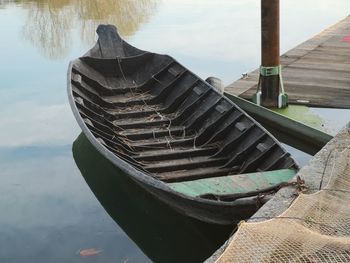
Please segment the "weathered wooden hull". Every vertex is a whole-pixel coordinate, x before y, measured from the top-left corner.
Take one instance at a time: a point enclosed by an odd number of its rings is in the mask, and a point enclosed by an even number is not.
[[[199,196],[191,196],[184,192],[175,191],[169,185],[174,182],[195,181],[201,179],[231,176],[237,174],[284,169],[298,169],[297,165],[271,134],[228,99],[224,97],[211,86],[169,56],[155,54],[136,49],[122,40],[113,26],[100,26],[98,30],[99,36],[98,44],[84,56],[70,63],[68,71],[68,96],[74,114],[84,133],[97,150],[140,185],[158,198],[183,214],[208,222],[220,224],[228,224],[235,220],[249,217],[257,208],[257,202],[261,202],[258,194],[272,191],[270,187],[255,187],[248,183],[247,190],[230,193],[221,199],[220,189],[213,194],[209,192]]]
[[[265,197],[259,200],[254,197],[243,198],[232,202],[220,202],[216,201],[210,202],[203,202],[197,199],[190,199],[186,196],[180,195],[176,192],[172,192],[139,182],[140,181],[135,180],[142,187],[152,194],[158,199],[167,204],[174,209],[181,213],[205,222],[217,224],[230,224],[238,222],[249,217],[256,212],[259,207],[264,203],[269,200],[269,197]]]

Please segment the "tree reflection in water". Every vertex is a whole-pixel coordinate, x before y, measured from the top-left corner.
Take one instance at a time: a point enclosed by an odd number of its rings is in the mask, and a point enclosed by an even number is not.
[[[23,29],[23,37],[39,48],[42,53],[47,57],[51,59],[56,59],[63,58],[67,56],[72,45],[73,38],[73,34],[79,35],[83,43],[90,46],[94,43],[95,31],[98,25],[102,23],[107,23],[116,25],[120,34],[125,37],[132,36],[139,28],[142,24],[146,23],[155,11],[157,6],[158,0],[69,0],[43,0],[29,1],[25,0],[11,1],[0,0],[0,7],[7,4],[14,3],[18,4],[27,11],[27,17]]]

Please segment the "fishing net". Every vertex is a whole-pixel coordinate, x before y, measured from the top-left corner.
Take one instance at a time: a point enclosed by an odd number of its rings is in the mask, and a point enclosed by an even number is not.
[[[324,169],[319,189],[308,189],[317,191],[311,194],[300,194],[290,207],[278,217],[260,222],[242,222],[231,242],[216,262],[304,262],[308,263],[321,262],[350,262],[350,147],[340,150],[331,151]]]

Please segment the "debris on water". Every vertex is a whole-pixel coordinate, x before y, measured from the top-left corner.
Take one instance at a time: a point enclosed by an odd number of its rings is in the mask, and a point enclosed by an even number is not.
[[[93,248],[89,248],[87,249],[79,250],[79,255],[83,257],[86,257],[95,256],[101,253],[103,250]]]

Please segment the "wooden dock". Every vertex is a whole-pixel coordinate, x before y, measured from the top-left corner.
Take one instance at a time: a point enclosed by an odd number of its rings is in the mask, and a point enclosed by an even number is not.
[[[283,69],[283,76],[285,89],[289,96],[289,103],[317,107],[344,108],[350,109],[350,16],[349,16],[314,37],[291,50],[281,56],[281,62]],[[250,100],[256,91],[258,82],[259,70],[257,69],[233,83],[225,88],[226,93],[238,96]]]

